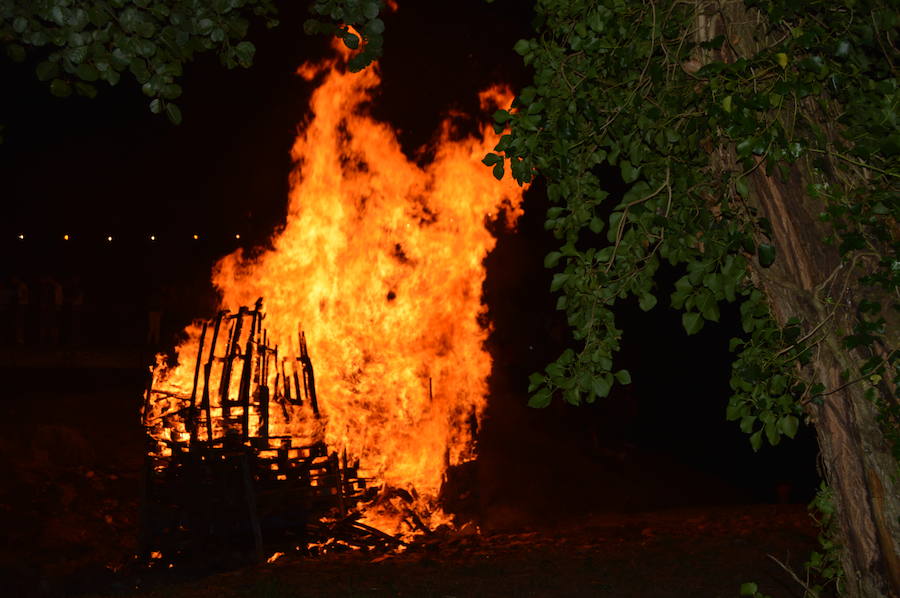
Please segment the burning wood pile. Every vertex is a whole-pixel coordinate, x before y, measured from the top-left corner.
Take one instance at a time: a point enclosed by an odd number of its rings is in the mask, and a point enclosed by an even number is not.
[[[218,261],[211,278],[224,306],[250,305],[257,297],[266,296],[269,312],[264,321],[260,304],[187,327],[173,367],[158,367],[146,397],[144,420],[150,439],[145,507],[145,552],[195,555],[233,535],[256,551],[332,544],[371,547],[392,546],[436,530],[453,527],[453,517],[443,511],[440,497],[448,469],[472,461],[476,455],[476,432],[486,405],[492,359],[485,346],[489,330],[482,298],[486,257],[496,243],[492,226],[513,226],[520,213],[523,189],[508,177],[499,183],[479,161],[500,139],[486,122],[474,136],[460,136],[458,115],[447,118],[426,154],[433,157],[424,164],[408,157],[391,126],[369,115],[379,81],[376,68],[353,74],[343,67],[349,55],[341,43],[337,57],[301,67],[298,73],[317,87],[291,153],[294,164],[285,222],[265,249],[234,252]],[[478,95],[485,114],[511,104],[510,91],[495,86]],[[298,317],[315,348],[315,377],[303,334],[298,333]],[[370,482],[378,479],[377,498]]]
[[[143,497],[141,551],[145,558],[165,558],[167,562],[202,559],[225,547],[261,561],[265,553],[336,545],[367,549],[390,549],[404,542],[358,521],[357,503],[373,498],[376,492],[358,472],[359,463],[328,449],[325,443],[313,368],[303,332],[299,333],[299,354],[295,357],[280,356],[278,346],[270,347],[263,323],[262,298],[251,308],[241,307],[237,313],[220,312],[213,320],[202,324],[190,394],[148,386],[142,415],[148,441]],[[272,435],[274,429],[291,432]]]

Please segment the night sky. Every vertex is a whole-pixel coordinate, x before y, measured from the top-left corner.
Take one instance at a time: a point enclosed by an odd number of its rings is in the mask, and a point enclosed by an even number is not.
[[[127,75],[115,89],[105,85],[97,99],[55,99],[33,75],[33,64],[15,66],[3,64],[6,91],[0,100],[0,120],[6,124],[6,143],[0,145],[0,175],[11,218],[3,218],[2,233],[57,236],[75,230],[101,238],[109,234],[128,236],[151,234],[181,237],[197,231],[210,238],[245,232],[253,240],[267,238],[274,224],[283,219],[290,147],[298,125],[302,123],[312,86],[293,73],[302,62],[323,58],[329,52],[326,38],[307,36],[300,31],[306,8],[285,2],[279,27],[270,31],[261,26],[250,31],[257,48],[254,68],[226,70],[213,55],[202,55],[186,68],[180,104],[185,122],[177,127],[146,109],[149,101]],[[410,153],[428,141],[449,109],[477,110],[477,91],[497,80],[520,83],[525,73],[518,57],[508,48],[528,31],[527,16],[509,10],[512,1],[488,5],[480,0],[456,3],[449,19],[432,8],[423,11],[413,3],[385,17],[389,38],[381,66],[384,82],[374,113],[402,130],[401,140]]]
[[[301,63],[328,55],[328,40],[305,36],[300,29],[306,14],[302,3],[282,3],[281,26],[271,31],[260,26],[250,32],[257,49],[254,68],[227,71],[214,56],[202,56],[186,68],[180,104],[185,122],[176,127],[147,110],[148,99],[125,77],[117,88],[104,88],[97,99],[55,99],[33,75],[33,63],[20,66],[1,61],[5,90],[0,96],[0,121],[6,124],[4,144],[0,144],[0,187],[5,215],[0,220],[1,275],[81,272],[89,281],[116,280],[115,293],[132,297],[159,280],[208,293],[208,270],[215,259],[239,246],[263,245],[284,217],[292,140],[303,121],[312,86],[293,73]],[[540,183],[527,195],[525,216],[517,233],[505,233],[489,260],[485,295],[496,328],[490,342],[497,364],[482,445],[490,455],[478,476],[510,482],[529,471],[509,467],[543,455],[553,459],[594,451],[615,461],[616,451],[627,445],[670,459],[737,488],[734,495],[752,500],[772,500],[773,485],[798,466],[810,475],[796,482],[804,500],[815,480],[814,445],[807,429],[789,446],[752,455],[746,438],[723,417],[728,395],[727,341],[739,332],[734,311],[724,310],[722,326],[686,340],[677,315],[666,307],[664,284],[659,307],[649,315],[627,305],[621,315],[626,334],[619,366],[631,368],[635,382],[603,404],[577,409],[557,404],[545,411],[524,410],[526,376],[556,356],[568,343],[561,316],[553,311],[554,300],[546,291],[551,276],[540,264],[554,242],[541,228],[545,201]],[[521,2],[470,0],[452,6],[420,2],[401,3],[400,12],[386,16],[386,51],[380,67],[384,83],[372,108],[375,115],[399,128],[401,143],[410,155],[429,140],[449,109],[477,113],[476,91],[498,81],[521,87],[529,76],[511,46],[530,32],[529,17]],[[546,488],[565,483],[578,484],[582,456],[570,459],[564,475],[533,476]],[[183,319],[208,314],[184,313]],[[592,491],[605,483],[596,479]]]

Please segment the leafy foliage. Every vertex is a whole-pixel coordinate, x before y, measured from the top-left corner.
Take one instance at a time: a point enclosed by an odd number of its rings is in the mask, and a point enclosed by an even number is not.
[[[545,225],[559,239],[560,248],[548,255],[544,265],[556,270],[552,283],[579,346],[530,378],[531,405],[544,406],[557,394],[572,404],[607,396],[616,379],[613,362],[620,338],[612,307],[631,295],[644,310],[653,309],[663,294],[654,279],[662,259],[684,270],[669,298],[689,335],[718,320],[722,302],[739,302],[745,336],[732,340],[731,350],[736,352],[727,417],[739,423],[754,448],[796,435],[806,402],[819,401],[834,391],[809,378],[808,365],[819,343],[825,342],[830,315],[817,322],[795,317],[779,326],[752,273],[768,268],[779,259],[770,224],[751,207],[749,177],[759,168],[774,176],[786,176],[790,168],[805,168],[814,182],[810,192],[828,207],[820,218],[832,224],[834,235],[822,241],[838,247],[848,271],[841,284],[823,285],[818,301],[835,309],[849,298],[848,285],[885,292],[892,305],[860,305],[857,330],[845,332],[845,343],[872,357],[856,374],[847,371],[847,381],[870,384],[870,397],[881,404],[886,431],[897,445],[898,414],[880,382],[898,375],[898,360],[877,310],[897,308],[900,245],[895,238],[900,194],[898,96],[894,64],[898,19],[890,3],[874,0],[836,2],[770,0],[747,2],[763,22],[754,51],[742,54],[723,36],[700,43],[691,36],[700,3],[537,0],[538,37],[520,40],[514,48],[534,70],[534,84],[521,90],[511,110],[494,114],[495,128],[505,135],[484,161],[499,179],[508,171],[522,184],[538,173],[546,177],[550,202]],[[609,196],[600,175],[612,166],[629,187],[621,197]],[[725,45],[733,60],[702,60]],[[837,120],[839,136],[817,123]],[[723,149],[730,160],[711,159]]]
[[[740,596],[749,596],[753,598],[772,598],[760,592],[759,592],[757,583],[752,582],[748,582],[741,585],[740,590]]]
[[[810,506],[810,512],[816,520],[821,530],[818,539],[821,551],[812,552],[809,559],[805,564],[808,578],[812,577],[817,580],[809,589],[809,593],[815,596],[821,596],[828,586],[835,585],[838,596],[843,594],[844,573],[840,561],[842,548],[838,540],[838,529],[832,491],[823,482]]]
[[[348,68],[353,72],[359,72],[382,55],[385,24],[378,16],[383,10],[384,4],[383,0],[317,0],[310,8],[310,12],[317,16],[306,21],[303,28],[307,34],[324,34],[337,36],[350,50],[360,50],[348,60]]]
[[[35,70],[37,77],[48,84],[51,94],[65,98],[73,93],[94,98],[101,82],[111,85],[118,84],[123,75],[130,75],[150,99],[148,108],[155,113],[164,113],[175,125],[181,121],[181,111],[174,102],[183,92],[178,80],[185,64],[198,52],[216,51],[227,68],[251,66],[255,51],[254,43],[245,40],[252,15],[266,18],[267,26],[278,25],[272,0],[95,0],[87,2],[68,0],[37,0],[26,2],[0,0],[0,41],[7,56],[14,61],[21,62],[30,54],[40,57]]]

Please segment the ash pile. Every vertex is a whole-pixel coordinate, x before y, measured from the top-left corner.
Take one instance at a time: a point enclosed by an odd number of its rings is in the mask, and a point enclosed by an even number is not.
[[[196,564],[225,560],[258,561],[275,552],[312,551],[325,547],[389,550],[404,542],[358,521],[360,515],[353,507],[374,497],[379,490],[358,474],[359,462],[349,463],[345,452],[341,458],[325,444],[313,367],[302,331],[297,356],[279,356],[278,346],[269,345],[260,298],[253,308],[241,307],[237,313],[222,311],[212,320],[202,324],[190,388],[151,381],[144,396],[143,421],[149,443],[142,486],[140,555],[147,563]]]

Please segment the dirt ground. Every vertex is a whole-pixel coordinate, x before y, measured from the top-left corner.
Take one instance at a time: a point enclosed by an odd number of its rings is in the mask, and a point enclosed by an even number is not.
[[[0,396],[0,461],[4,474],[0,488],[0,519],[4,540],[0,547],[0,578],[4,596],[267,597],[395,596],[476,597],[510,596],[711,597],[737,596],[742,582],[756,581],[762,592],[775,598],[802,596],[801,587],[768,554],[797,571],[815,545],[816,530],[802,505],[753,505],[697,506],[639,512],[592,512],[568,505],[562,492],[552,521],[526,512],[505,513],[502,504],[476,516],[480,528],[422,538],[399,554],[347,552],[308,557],[289,553],[273,562],[224,572],[159,567],[149,570],[136,567],[133,557],[137,546],[139,479],[144,444],[137,413],[143,378],[132,369],[32,369],[5,371],[9,384]]]
[[[797,571],[814,543],[814,531],[802,507],[758,505],[750,507],[701,508],[623,515],[589,516],[560,528],[504,533],[458,535],[426,540],[399,554],[377,555],[352,552],[314,557],[287,555],[269,564],[188,580],[174,569],[134,581],[134,586],[96,596],[177,597],[349,597],[354,596],[457,597],[545,596],[652,597],[662,598],[738,596],[741,583],[755,580],[763,592],[776,598],[802,596],[801,586],[766,555],[770,554]]]

